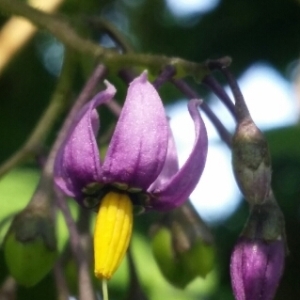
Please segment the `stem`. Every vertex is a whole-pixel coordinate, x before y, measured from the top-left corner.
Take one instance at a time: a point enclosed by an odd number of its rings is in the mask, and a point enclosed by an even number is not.
[[[217,130],[221,138],[228,146],[229,147],[231,147],[231,139],[232,139],[231,135],[224,126],[218,118],[204,101],[201,105],[200,107],[210,120],[213,124]],[[195,91],[186,84],[183,80],[173,79],[170,81],[184,94],[191,99],[198,99],[200,98]]]
[[[15,17],[11,17],[2,27],[0,33],[0,74],[10,61],[15,55],[28,41],[34,34],[37,30],[37,28],[27,20],[23,18]],[[32,6],[37,7],[41,10],[48,12],[53,12],[61,5],[64,0],[28,0],[27,2]]]
[[[10,276],[8,276],[4,281],[0,287],[0,299],[12,300],[16,299],[17,284],[14,278]]]
[[[59,259],[56,263],[54,267],[54,274],[55,280],[58,296],[58,300],[68,300],[70,295],[66,281],[63,271],[62,264],[61,260]]]
[[[102,18],[98,17],[88,17],[87,19],[88,23],[99,31],[103,31],[107,33],[116,44],[121,48],[123,53],[127,53],[134,52],[134,50],[132,46],[124,36],[119,31],[113,24]]]
[[[76,116],[78,112],[84,104],[86,102],[90,99],[99,81],[104,75],[106,71],[105,67],[103,65],[99,65],[95,70],[88,81],[74,104],[65,121],[52,148],[47,161],[44,168],[43,173],[52,176],[54,163],[57,152],[59,148],[60,148],[66,137],[70,128],[71,128],[73,121]]]
[[[74,104],[65,121],[59,133],[57,138],[52,147],[47,160],[43,169],[41,177],[38,186],[29,203],[28,206],[33,206],[42,207],[45,209],[52,208],[53,196],[53,173],[55,158],[69,131],[78,112],[86,101],[91,97],[94,90],[98,82],[105,72],[105,67],[101,65],[97,67]]]
[[[107,281],[108,280],[104,279],[102,281],[102,288],[103,300],[109,300],[108,293]]]
[[[89,273],[89,266],[87,258],[84,250],[81,244],[80,240],[80,236],[65,199],[60,191],[56,190],[56,195],[57,203],[59,207],[62,212],[66,222],[66,224],[69,230],[71,250],[72,252],[78,267],[79,300],[94,300],[95,297],[91,280]]]
[[[228,68],[229,64],[226,64],[223,59],[218,59],[220,60],[208,61],[207,60],[207,64],[211,71],[212,70],[220,70],[225,76],[232,91],[235,101],[235,111],[236,119],[238,123],[246,119],[251,119],[251,117],[243,96],[241,91],[238,85],[237,81]]]
[[[119,70],[123,67],[130,67],[136,65],[151,69],[156,72],[160,71],[164,66],[171,65],[180,71],[177,73],[182,77],[191,75],[198,80],[202,80],[204,76],[211,72],[207,63],[212,64],[213,60],[206,63],[197,63],[174,57],[172,58],[161,55],[153,55],[129,53],[121,54],[115,51],[104,48],[90,40],[79,36],[62,16],[58,17],[43,12],[33,8],[20,1],[14,0],[0,0],[0,10],[6,14],[13,14],[22,16],[28,19],[36,25],[49,31],[58,39],[67,46],[74,50],[93,57],[100,63],[104,64],[109,68],[113,70],[115,69]],[[230,61],[227,57],[222,60],[228,64]]]
[[[108,102],[104,104],[111,110],[111,111],[115,116],[119,117],[121,113],[122,109],[122,108],[119,104],[115,99],[112,99]]]
[[[153,83],[153,86],[158,90],[165,82],[170,80],[176,73],[176,69],[172,66],[166,66],[159,76],[156,79]]]
[[[48,135],[57,120],[68,103],[66,100],[71,90],[72,81],[74,73],[74,56],[72,52],[67,51],[59,81],[48,106],[39,120],[35,128],[30,135],[24,145],[0,166],[0,178],[13,168],[22,163],[34,155],[39,151],[42,146],[43,142]]]
[[[237,82],[237,81],[228,68],[222,68],[221,71],[225,76],[231,89],[234,96],[235,102],[235,111],[237,122],[239,123],[244,120],[249,119],[251,119],[251,117],[248,109],[241,91]]]
[[[57,202],[65,218],[70,234],[71,249],[78,265],[79,298],[81,300],[94,300],[95,298],[91,281],[89,274],[89,266],[87,258],[80,242],[80,236],[77,230],[76,225],[72,217],[68,206],[60,191],[56,190]],[[103,65],[99,65],[95,70],[90,78],[73,106],[66,119],[52,148],[47,161],[43,170],[43,173],[41,181],[45,178],[52,183],[53,177],[53,170],[55,158],[58,151],[65,139],[69,131],[78,112],[86,101],[90,98],[100,78],[104,75],[106,70]],[[40,184],[40,188],[42,188],[42,184]],[[39,186],[37,190],[39,190]]]
[[[202,80],[202,81],[204,84],[208,86],[211,90],[223,103],[227,108],[232,115],[235,120],[236,120],[235,108],[233,103],[232,101],[224,89],[213,76],[209,75]]]

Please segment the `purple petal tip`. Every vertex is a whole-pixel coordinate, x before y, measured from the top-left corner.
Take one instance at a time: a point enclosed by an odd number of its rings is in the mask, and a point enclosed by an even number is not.
[[[134,83],[138,82],[143,83],[147,83],[148,81],[148,72],[149,71],[145,70],[141,73],[141,75],[135,78],[131,83],[131,84]]]

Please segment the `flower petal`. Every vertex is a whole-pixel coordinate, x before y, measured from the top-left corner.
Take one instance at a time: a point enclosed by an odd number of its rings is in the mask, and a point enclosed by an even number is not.
[[[174,139],[172,131],[169,125],[169,131],[168,148],[166,157],[165,162],[163,168],[161,172],[157,178],[151,185],[147,191],[151,193],[152,191],[159,190],[172,176],[178,172],[179,168],[178,161],[178,157]]]
[[[82,195],[81,189],[88,184],[99,180],[101,174],[99,153],[95,136],[96,136],[99,128],[99,118],[95,107],[108,101],[113,97],[116,91],[114,87],[106,81],[107,89],[99,93],[90,101],[82,107],[73,123],[64,143],[58,152],[55,162],[54,172],[55,176],[55,183],[63,192],[69,196],[74,197],[79,201]]]
[[[188,159],[179,171],[162,187],[160,189],[153,192],[154,199],[151,204],[154,209],[167,210],[179,206],[186,201],[197,184],[202,174],[205,164],[207,155],[208,143],[208,139],[205,125],[198,110],[197,106],[201,104],[200,100],[192,99],[194,100],[189,101],[188,108],[195,125],[196,140],[192,151]]]
[[[168,142],[168,123],[161,100],[156,90],[147,80],[147,74],[145,71],[130,84],[125,102],[113,136],[109,146],[103,166],[103,180],[108,183],[112,182],[125,183],[132,187],[142,188],[146,190],[157,177],[161,171],[165,161]]]

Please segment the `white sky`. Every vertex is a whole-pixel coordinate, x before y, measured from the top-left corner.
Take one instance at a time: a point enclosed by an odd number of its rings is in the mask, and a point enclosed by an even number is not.
[[[259,64],[251,67],[243,74],[239,81],[240,86],[249,108],[251,115],[258,126],[263,130],[269,129],[273,127],[284,126],[297,122],[298,110],[296,101],[291,84],[284,80],[282,76],[267,65]],[[204,120],[207,127],[209,138],[209,152],[205,169],[200,181],[194,192],[191,196],[192,201],[205,221],[212,223],[228,217],[237,207],[241,198],[232,173],[230,152],[227,148],[220,140],[214,128],[204,115]],[[170,123],[174,134],[179,154],[179,160],[181,165],[189,155],[194,139],[194,131],[193,124],[187,110],[186,101],[183,101],[171,106],[167,110],[171,119]],[[219,117],[228,129],[234,130],[234,123],[231,116],[221,102],[214,98],[210,104],[210,106]]]
[[[182,0],[165,0],[168,7],[173,14],[179,17],[184,17],[190,15],[188,14],[199,12],[204,13],[210,10],[211,10],[217,6],[220,0]]]

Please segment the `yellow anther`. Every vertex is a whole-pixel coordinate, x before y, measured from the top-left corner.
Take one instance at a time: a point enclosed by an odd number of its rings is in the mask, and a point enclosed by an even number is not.
[[[95,267],[95,276],[100,279],[110,279],[113,274],[117,269],[121,262],[127,250],[131,236],[133,220],[133,208],[132,203],[129,197],[126,193],[110,192],[102,199],[98,213],[94,234],[94,245]]]

